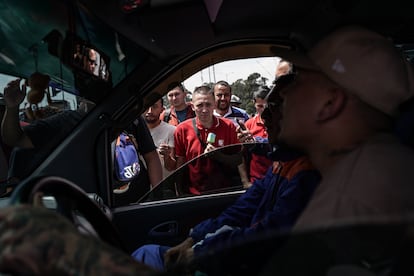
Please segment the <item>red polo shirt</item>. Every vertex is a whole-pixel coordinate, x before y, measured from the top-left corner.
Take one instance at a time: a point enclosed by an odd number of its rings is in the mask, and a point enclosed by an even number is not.
[[[212,126],[208,129],[203,127],[199,122],[198,118],[185,121],[178,125],[174,134],[175,150],[176,156],[184,157],[186,162],[198,156],[204,152],[205,146],[201,141],[206,141],[209,133],[217,134],[213,146],[218,147],[239,143],[236,132],[236,128],[231,120],[214,117],[214,121]],[[232,183],[226,178],[224,166],[216,161],[209,158],[200,158],[189,166],[189,176],[190,180],[189,189],[190,193],[195,194],[199,194],[216,189],[232,186]],[[199,138],[193,124],[193,120],[195,120],[197,130],[198,128]]]
[[[272,161],[265,156],[259,155],[253,153],[251,157],[249,172],[250,178],[250,182],[253,183],[257,179],[262,179],[265,174],[267,170],[272,163]],[[268,138],[268,134],[266,130],[265,126],[260,116],[257,114],[245,122],[246,127],[248,128],[251,133],[253,137],[257,137]]]

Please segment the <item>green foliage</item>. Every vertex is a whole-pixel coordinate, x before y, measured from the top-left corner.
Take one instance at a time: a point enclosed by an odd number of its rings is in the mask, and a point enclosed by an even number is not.
[[[268,78],[263,77],[258,73],[253,73],[248,76],[246,80],[240,79],[231,84],[232,90],[232,94],[236,95],[240,98],[242,103],[240,107],[246,110],[249,114],[253,114],[256,112],[253,101],[253,95],[254,91],[256,91],[259,86],[267,85]]]
[[[253,100],[252,100],[246,104],[244,109],[245,109],[248,114],[250,115],[254,115],[256,112],[256,111]]]

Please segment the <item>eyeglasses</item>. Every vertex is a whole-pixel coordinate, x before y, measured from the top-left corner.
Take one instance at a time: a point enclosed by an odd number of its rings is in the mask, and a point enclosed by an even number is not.
[[[282,97],[279,94],[281,90],[282,90],[295,81],[297,74],[295,73],[291,73],[289,74],[283,75],[279,77],[273,82],[274,86],[271,89],[266,98],[267,98],[267,108],[268,108],[270,112],[274,113],[275,112],[279,112],[282,105],[283,101]]]
[[[92,59],[88,57],[88,62],[91,64],[96,65],[96,60],[94,59]]]
[[[295,81],[297,76],[298,75],[296,69],[294,72],[284,75],[282,75],[276,78],[273,82],[274,86],[273,89],[276,89],[278,93],[279,92],[284,88]]]
[[[282,101],[278,102],[268,102],[266,108],[270,110],[269,111],[273,113],[279,111],[280,111],[281,106],[282,102]]]

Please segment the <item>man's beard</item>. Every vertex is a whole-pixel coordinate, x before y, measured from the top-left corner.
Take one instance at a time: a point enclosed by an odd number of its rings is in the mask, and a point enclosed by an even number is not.
[[[154,119],[145,117],[145,119],[146,123],[151,124],[153,124],[157,122],[159,120],[156,118],[152,118]]]
[[[222,111],[227,111],[229,107],[229,104],[222,103],[224,104],[218,104],[217,109],[221,110]]]

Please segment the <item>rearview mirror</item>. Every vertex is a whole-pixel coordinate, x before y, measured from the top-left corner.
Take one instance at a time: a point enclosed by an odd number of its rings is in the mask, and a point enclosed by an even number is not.
[[[75,35],[71,33],[67,33],[64,44],[64,52],[63,62],[73,69],[78,73],[82,73],[86,74],[85,77],[92,77],[97,78],[104,81],[110,81],[110,71],[109,69],[110,59],[105,53],[89,43],[81,39]]]

